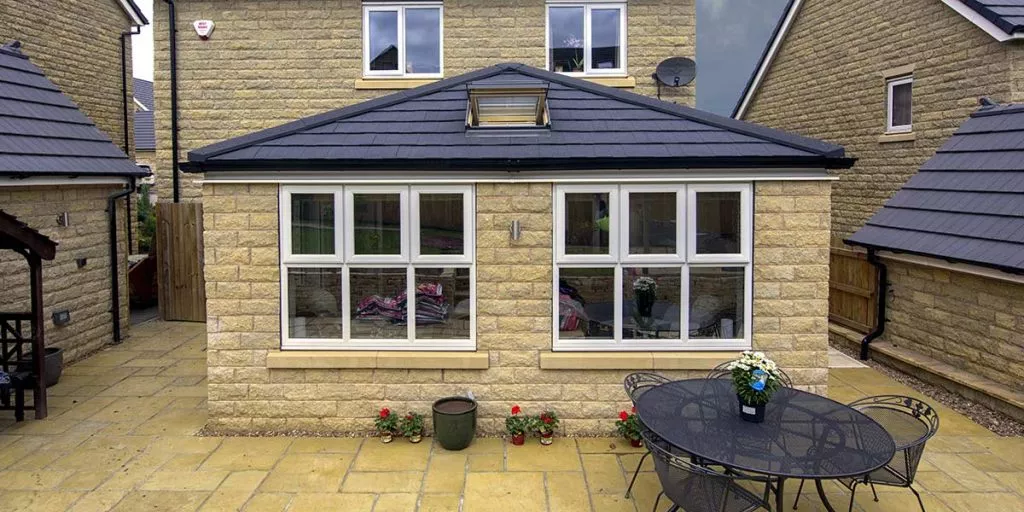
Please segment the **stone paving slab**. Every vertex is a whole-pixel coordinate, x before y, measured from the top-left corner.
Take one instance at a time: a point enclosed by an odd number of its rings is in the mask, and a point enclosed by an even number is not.
[[[500,439],[477,439],[465,452],[448,452],[427,440],[417,446],[400,439],[385,446],[376,439],[340,438],[228,438],[195,436],[205,423],[205,327],[200,324],[152,322],[133,328],[130,340],[68,367],[59,385],[50,388],[51,416],[46,420],[15,424],[12,417],[0,417],[0,507],[5,511],[313,511],[317,512],[456,511],[645,512],[651,510],[660,486],[648,457],[629,500],[622,495],[642,452],[615,438],[559,439],[548,448],[533,440],[518,448]],[[936,405],[942,422],[939,434],[928,445],[916,483],[929,512],[1002,512],[1024,510],[1024,438],[1001,438],[942,405]],[[874,393],[920,394],[868,368],[837,368],[830,371],[830,396],[844,402]],[[913,512],[919,509],[912,494],[907,490],[878,487],[880,501],[874,502],[870,492],[859,492],[853,509],[860,512]],[[843,511],[850,496],[839,484],[826,483],[827,495]],[[803,496],[797,511],[823,511],[816,494]],[[795,498],[796,484],[786,487],[788,504]]]

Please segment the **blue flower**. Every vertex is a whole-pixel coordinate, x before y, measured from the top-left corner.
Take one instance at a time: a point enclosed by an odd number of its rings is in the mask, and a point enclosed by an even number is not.
[[[752,388],[757,391],[763,391],[765,387],[765,382],[761,380],[757,380],[753,382],[752,381],[751,386]]]

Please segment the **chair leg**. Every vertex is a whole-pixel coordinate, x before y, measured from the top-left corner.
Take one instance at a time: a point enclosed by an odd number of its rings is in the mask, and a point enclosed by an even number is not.
[[[922,512],[926,512],[922,499],[919,493],[912,486],[908,486],[908,487],[913,493],[917,499]]]
[[[650,455],[649,451],[642,455],[639,461],[633,476],[625,494],[625,498],[630,498],[631,490],[634,485],[643,464],[645,458]]]
[[[852,512],[854,504],[856,488],[858,484],[858,481],[854,480],[850,488],[851,489],[851,493],[849,505],[848,512]]]
[[[662,491],[663,492],[659,492],[656,498],[653,509],[652,510],[653,512],[657,512],[660,499],[663,496],[664,492]]]
[[[25,392],[23,384],[15,384],[15,418],[16,422],[24,421],[25,401]]]
[[[794,501],[793,509],[796,510],[798,507],[798,503],[801,496],[802,490],[802,488],[805,482],[805,480],[801,480],[800,483],[796,497]]]
[[[875,487],[873,483],[874,482],[870,482],[870,486],[873,494],[874,500],[876,502],[880,501],[879,500]]]

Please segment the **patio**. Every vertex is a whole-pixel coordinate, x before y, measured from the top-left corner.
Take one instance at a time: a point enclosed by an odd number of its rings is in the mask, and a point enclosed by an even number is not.
[[[323,438],[235,438],[195,437],[206,421],[206,382],[205,327],[201,324],[151,322],[134,327],[128,341],[66,368],[60,384],[49,389],[49,419],[15,424],[11,413],[0,417],[0,501],[6,510],[189,510],[302,511],[306,510],[383,511],[450,511],[506,510],[519,511],[649,511],[660,485],[650,467],[640,477],[631,500],[622,498],[628,479],[642,452],[617,439],[558,439],[553,446],[543,447],[533,441],[516,448],[499,439],[478,439],[464,452],[448,452],[427,442],[415,446],[400,440],[385,446],[373,439]],[[948,408],[936,404],[942,423],[938,434],[927,446],[916,484],[930,512],[974,512],[1024,510],[1024,438],[1001,438]],[[829,395],[844,403],[866,395],[889,393],[921,395],[868,368],[837,368],[830,371]],[[908,490],[878,487],[881,501],[875,504],[869,492],[858,493],[857,511],[917,511],[916,500]],[[846,506],[846,489],[828,484],[835,505]],[[805,493],[798,510],[818,510],[813,493]]]

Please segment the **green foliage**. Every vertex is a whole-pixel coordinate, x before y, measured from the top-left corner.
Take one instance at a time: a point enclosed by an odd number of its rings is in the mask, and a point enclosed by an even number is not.
[[[399,428],[404,437],[411,437],[417,435],[422,435],[424,427],[424,419],[423,415],[414,412],[410,412],[399,422]]]
[[[150,185],[140,185],[138,192],[139,196],[137,204],[137,209],[136,216],[139,226],[137,235],[139,250],[140,253],[149,253],[153,248],[154,240],[156,229],[156,217],[154,205],[150,202],[149,195]]]
[[[778,366],[761,352],[745,351],[740,358],[730,363],[728,369],[730,370],[735,390],[743,402],[749,405],[763,405],[768,403],[781,384]]]
[[[546,411],[532,419],[533,427],[539,432],[543,434],[555,431],[559,425],[560,421],[557,415],[554,411]]]
[[[513,436],[523,435],[530,428],[532,421],[530,417],[521,414],[520,406],[516,405],[512,407],[510,415],[506,417],[506,429],[509,434]]]
[[[620,412],[620,419],[615,422],[618,433],[623,437],[630,440],[639,440],[641,437],[641,426],[634,407],[632,414],[625,411]]]
[[[380,410],[378,416],[375,421],[375,425],[379,433],[386,434],[395,433],[398,429],[398,417],[396,414],[392,413],[390,409],[385,407]]]

